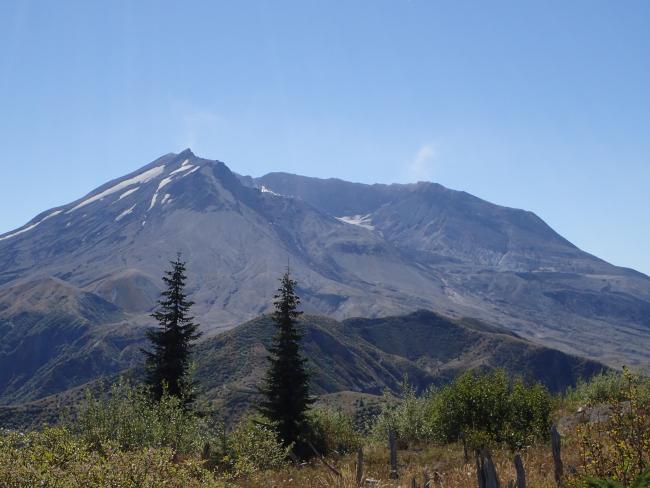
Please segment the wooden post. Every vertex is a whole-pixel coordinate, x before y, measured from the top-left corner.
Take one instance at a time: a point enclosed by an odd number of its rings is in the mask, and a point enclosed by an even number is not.
[[[476,471],[478,488],[485,488],[485,482],[484,469],[483,467],[484,461],[479,451],[477,449],[475,455],[476,467]]]
[[[484,449],[481,451],[476,453],[476,463],[478,488],[500,488],[500,484],[496,470],[488,450]]]
[[[390,474],[390,479],[398,479],[399,475],[398,476],[397,453],[397,449],[396,434],[394,430],[390,428],[389,433],[389,438],[390,460],[391,469]]]
[[[526,488],[525,470],[520,455],[516,454],[514,458],[514,464],[516,472],[516,488]]]
[[[356,478],[356,486],[359,487],[363,484],[363,464],[364,463],[363,456],[363,448],[361,445],[358,449],[357,455]]]
[[[202,452],[201,458],[205,461],[209,460],[211,456],[211,447],[209,442],[205,442]]]
[[[554,466],[554,473],[556,485],[559,487],[562,485],[563,473],[563,465],[561,457],[561,437],[554,424],[551,429],[551,443]]]
[[[485,460],[484,465],[486,485],[486,488],[500,488],[500,484],[497,473],[490,454],[489,450],[484,450],[484,454]]]

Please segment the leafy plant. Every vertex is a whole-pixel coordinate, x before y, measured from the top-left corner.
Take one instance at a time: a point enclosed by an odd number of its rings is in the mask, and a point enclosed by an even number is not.
[[[102,451],[107,446],[116,446],[123,450],[154,447],[169,447],[179,454],[200,453],[205,443],[209,441],[212,430],[205,420],[185,407],[182,399],[164,392],[158,402],[153,400],[147,388],[141,385],[133,386],[123,379],[112,386],[109,393],[95,396],[87,389],[85,399],[80,405],[75,418],[71,419],[71,429],[93,448]]]
[[[435,436],[433,425],[437,414],[434,401],[436,391],[428,390],[423,396],[418,397],[415,390],[405,377],[402,383],[398,401],[385,396],[384,408],[377,418],[374,430],[374,437],[385,441],[391,429],[396,433],[398,441],[403,445],[416,444],[432,440]]]
[[[650,463],[650,403],[646,400],[644,389],[645,380],[641,376],[633,374],[628,368],[624,368],[619,389],[611,392],[605,404],[592,400],[587,407],[599,408],[603,410],[605,419],[593,422],[585,422],[578,425],[576,429],[581,458],[582,474],[593,479],[610,480],[625,487],[634,486],[632,480],[642,476]]]
[[[308,419],[310,426],[312,442],[315,445],[319,452],[325,455],[332,453],[345,454],[355,450],[361,444],[361,437],[355,429],[353,418],[340,410],[336,410],[325,408],[317,408],[310,411]]]
[[[278,469],[285,465],[292,446],[282,446],[277,437],[277,433],[271,426],[265,425],[250,417],[239,422],[233,432],[227,438],[227,452],[222,461],[224,466],[229,467],[234,476],[249,475],[257,471]]]
[[[24,434],[15,432],[0,432],[0,486],[16,488],[31,488],[36,486],[56,488],[103,488],[108,487],[133,488],[156,488],[162,486],[196,488],[223,488],[223,484],[204,468],[201,460],[195,457],[176,461],[173,451],[168,448],[140,448],[128,451],[121,450],[114,446],[108,447],[102,452],[96,451],[82,438],[62,427],[48,427],[43,430]]]
[[[514,450],[523,448],[539,439],[545,439],[549,434],[552,400],[547,390],[539,384],[528,386],[520,379],[510,380],[504,370],[497,370],[490,373],[467,372],[459,377],[450,385],[442,389],[435,400],[436,408],[435,428],[442,442],[454,442],[463,439],[472,447],[479,447],[489,442],[504,443]]]
[[[617,481],[609,479],[587,478],[586,483],[588,488],[626,488],[625,485]],[[650,468],[642,473],[635,479],[631,481],[627,488],[646,488],[650,487]]]

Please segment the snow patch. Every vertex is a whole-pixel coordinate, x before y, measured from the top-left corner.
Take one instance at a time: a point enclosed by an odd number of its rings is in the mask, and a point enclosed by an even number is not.
[[[120,182],[108,189],[83,201],[66,213],[70,213],[91,203],[95,202],[135,184],[143,184],[150,181],[163,173],[165,166],[161,165],[150,169],[140,174],[126,180]]]
[[[159,191],[171,182],[174,179],[170,176],[165,178],[159,183],[159,184],[157,189],[152,198],[149,209],[148,210],[152,209],[156,203]]]
[[[260,187],[260,191],[263,193],[268,193],[275,196],[283,196],[269,189],[263,185]]]
[[[138,187],[128,190],[120,195],[119,200],[123,200],[122,199],[127,197],[137,191],[140,187],[138,185]]]
[[[183,172],[191,170],[194,168],[197,168],[197,166],[190,165],[188,159],[186,159],[179,168],[171,172],[170,175],[174,175]]]
[[[0,241],[6,240],[29,231],[33,229],[39,225],[43,222],[59,214],[63,211],[58,210],[51,213],[39,221],[24,228],[3,237],[0,237]]]
[[[371,214],[364,215],[359,215],[349,216],[335,217],[341,222],[349,224],[358,226],[370,230],[374,230],[375,227],[372,224]]]
[[[134,205],[128,209],[124,211],[118,216],[115,219],[116,222],[118,222],[123,218],[128,215],[131,214],[136,206],[137,205]]]
[[[193,169],[190,170],[185,173],[182,177],[185,177],[193,173],[199,169],[201,168],[198,166],[194,166]]]
[[[170,203],[171,199],[171,195],[169,194],[165,194],[163,197],[162,202],[161,200],[161,205],[163,205],[169,201]]]

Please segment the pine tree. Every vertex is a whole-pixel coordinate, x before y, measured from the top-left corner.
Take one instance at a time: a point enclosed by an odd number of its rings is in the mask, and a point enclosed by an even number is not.
[[[192,343],[200,337],[200,333],[189,312],[193,302],[188,299],[184,291],[186,279],[185,270],[186,263],[182,261],[179,253],[176,260],[171,262],[171,270],[165,272],[163,280],[167,288],[162,294],[158,302],[159,308],[152,315],[158,322],[158,326],[147,331],[147,337],[152,345],[152,351],[142,350],[145,355],[145,365],[147,372],[146,382],[150,385],[154,399],[159,400],[165,391],[171,395],[191,401],[191,384],[188,380],[188,373]]]
[[[307,457],[309,452],[305,443],[308,433],[308,428],[306,414],[313,401],[309,396],[309,374],[306,368],[306,361],[300,354],[302,334],[297,325],[297,319],[303,313],[296,310],[301,301],[295,292],[296,282],[291,279],[289,268],[281,278],[281,284],[274,298],[275,312],[271,315],[277,329],[270,351],[269,366],[261,392],[265,398],[259,407],[260,412],[277,425],[279,437],[286,447],[294,442],[294,453],[300,457]]]

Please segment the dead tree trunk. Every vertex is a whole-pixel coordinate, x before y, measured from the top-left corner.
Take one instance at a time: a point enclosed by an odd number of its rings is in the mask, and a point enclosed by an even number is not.
[[[363,484],[363,464],[364,463],[363,456],[363,447],[359,446],[357,454],[356,478],[356,486],[359,487]]]
[[[476,466],[476,471],[478,488],[485,488],[485,478],[483,472],[483,460],[481,456],[479,451],[477,450],[475,454]]]
[[[551,429],[551,443],[554,466],[554,475],[556,484],[559,488],[561,486],[563,477],[563,465],[561,457],[561,437],[554,424]]]
[[[514,458],[514,464],[516,472],[516,488],[525,488],[526,486],[525,471],[521,457],[519,454],[516,454]]]
[[[484,449],[476,454],[477,476],[478,488],[500,488],[500,484],[496,470],[488,450]]]
[[[397,450],[396,433],[392,428],[389,432],[389,439],[390,459],[390,463],[391,467],[390,476],[391,479],[396,479],[400,476],[398,475],[397,454]]]

